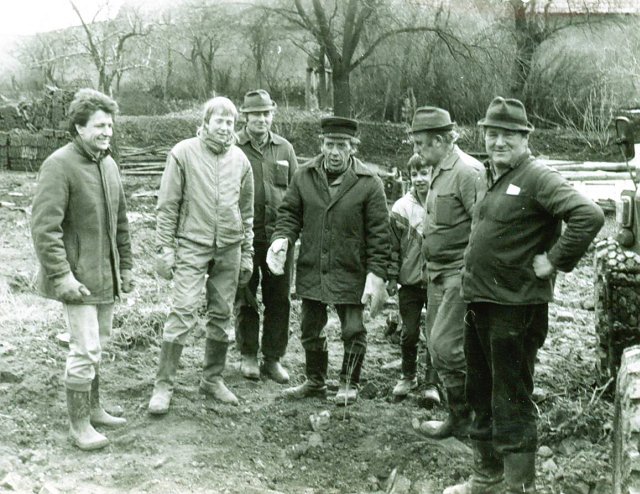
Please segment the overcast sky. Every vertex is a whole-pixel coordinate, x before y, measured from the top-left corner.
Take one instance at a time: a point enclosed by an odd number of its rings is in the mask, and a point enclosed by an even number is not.
[[[25,35],[54,30],[79,24],[79,21],[68,0],[2,0],[2,5],[0,9],[0,36]],[[102,6],[104,15],[100,18],[104,19],[105,15],[114,16],[124,0],[78,0],[74,1],[85,19],[89,22]]]

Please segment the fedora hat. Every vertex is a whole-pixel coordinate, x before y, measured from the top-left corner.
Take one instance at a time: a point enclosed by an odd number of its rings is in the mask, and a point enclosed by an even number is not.
[[[339,117],[322,117],[321,122],[322,136],[327,137],[331,137],[350,138],[355,137],[358,131],[358,121],[349,118]]]
[[[240,108],[240,112],[258,112],[275,110],[277,106],[275,102],[271,98],[268,92],[262,89],[258,89],[247,92],[244,96],[244,101]]]
[[[534,130],[534,126],[528,121],[526,111],[524,105],[520,100],[508,98],[496,97],[490,104],[487,110],[485,117],[478,122],[478,126],[503,128],[509,130],[525,132],[530,132]]]
[[[416,108],[411,127],[411,132],[445,130],[449,130],[453,128],[456,123],[451,121],[449,112],[440,108],[429,106]]]

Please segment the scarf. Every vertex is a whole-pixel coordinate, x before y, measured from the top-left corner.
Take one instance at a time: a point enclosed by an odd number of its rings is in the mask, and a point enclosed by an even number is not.
[[[222,140],[217,136],[209,133],[204,126],[198,127],[197,135],[205,145],[213,154],[218,155],[226,153],[231,146],[236,143],[236,137],[233,131],[227,140]]]
[[[262,135],[263,136],[258,136],[254,134],[247,130],[247,134],[253,147],[261,152],[268,141],[269,134],[268,132]]]

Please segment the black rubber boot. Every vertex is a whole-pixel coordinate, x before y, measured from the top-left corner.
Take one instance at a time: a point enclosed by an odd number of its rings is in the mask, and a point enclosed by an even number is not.
[[[183,348],[183,345],[171,342],[163,341],[161,349],[160,360],[153,392],[148,408],[149,413],[159,415],[165,414],[168,412],[173,392],[176,373]]]
[[[463,438],[468,436],[468,431],[471,421],[471,411],[466,402],[464,390],[464,385],[446,388],[447,393],[449,412],[448,416],[444,422],[433,421],[422,424],[420,430],[426,436],[435,439],[442,439],[453,436]]]
[[[466,482],[449,487],[444,490],[443,494],[503,494],[505,489],[503,471],[503,463],[502,459],[495,451],[491,441],[473,441],[474,464],[472,477]]]
[[[352,404],[357,401],[361,371],[364,359],[364,354],[344,353],[340,375],[340,382],[339,389],[335,397],[335,403],[339,406],[347,406]]]
[[[311,397],[318,397],[325,398],[327,389],[325,382],[327,374],[328,362],[328,351],[305,350],[306,366],[306,380],[301,385],[288,388],[283,391],[283,396],[288,398],[299,399]]]
[[[70,438],[75,445],[82,450],[93,450],[103,448],[109,444],[108,438],[96,431],[90,423],[90,391],[76,391],[67,388],[66,391],[68,412],[70,424]]]
[[[92,382],[90,398],[90,421],[92,425],[97,426],[119,427],[126,424],[126,419],[120,417],[116,417],[111,415],[105,411],[100,402],[100,379],[99,366],[96,366],[94,379]]]
[[[211,396],[215,399],[224,403],[235,405],[239,404],[237,397],[227,388],[222,377],[222,373],[226,364],[226,358],[228,347],[228,342],[222,342],[207,338],[206,342],[203,371],[200,386],[201,392]]]
[[[536,493],[535,478],[535,452],[526,452],[524,453],[513,453],[505,455],[504,460],[504,473],[506,489],[507,493]]]

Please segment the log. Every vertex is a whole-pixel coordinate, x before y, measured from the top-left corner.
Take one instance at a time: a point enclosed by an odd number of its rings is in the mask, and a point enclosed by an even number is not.
[[[561,172],[570,171],[578,171],[591,172],[598,171],[621,172],[628,172],[627,165],[624,163],[608,163],[586,162],[584,163],[576,163],[558,164],[548,165],[551,167],[556,169]],[[632,171],[636,171],[634,167],[631,167]]]
[[[609,172],[605,171],[597,172],[599,171],[592,172],[560,171],[561,175],[569,181],[599,181],[622,180],[629,180],[630,178],[628,173]]]

